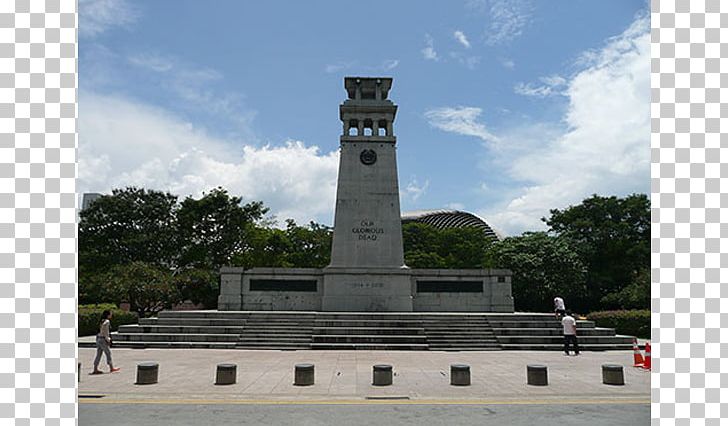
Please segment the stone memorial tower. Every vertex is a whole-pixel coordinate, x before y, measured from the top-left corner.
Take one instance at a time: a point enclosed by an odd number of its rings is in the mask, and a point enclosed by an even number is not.
[[[392,78],[376,77],[346,77],[344,81],[347,98],[339,107],[343,130],[340,139],[340,161],[337,188],[331,260],[326,268],[221,267],[221,292],[217,303],[220,310],[238,310],[358,312],[513,312],[513,299],[511,295],[511,271],[502,269],[409,269],[404,262],[403,245],[394,128],[397,106],[388,98],[392,83]]]
[[[393,124],[398,107],[388,97],[392,84],[392,78],[346,77],[344,83],[348,98],[339,107],[343,130],[340,140],[340,163],[338,176],[331,263],[324,271],[323,309],[350,311],[412,311],[411,286],[407,268],[404,264],[396,154],[396,141]]]

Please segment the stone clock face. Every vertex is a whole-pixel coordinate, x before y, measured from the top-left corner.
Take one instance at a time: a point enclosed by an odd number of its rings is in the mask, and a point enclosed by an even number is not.
[[[360,157],[360,161],[365,165],[373,165],[377,160],[377,155],[375,151],[371,149],[366,149],[361,152]]]

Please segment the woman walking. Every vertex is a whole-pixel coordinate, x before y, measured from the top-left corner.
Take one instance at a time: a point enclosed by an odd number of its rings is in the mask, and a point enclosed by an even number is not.
[[[105,354],[107,363],[110,369],[110,373],[111,373],[121,370],[118,368],[114,368],[113,365],[110,348],[111,341],[110,332],[110,321],[112,314],[110,310],[105,310],[102,314],[99,332],[96,337],[96,343],[97,351],[94,363],[94,371],[90,374],[104,374],[98,367],[103,352]]]

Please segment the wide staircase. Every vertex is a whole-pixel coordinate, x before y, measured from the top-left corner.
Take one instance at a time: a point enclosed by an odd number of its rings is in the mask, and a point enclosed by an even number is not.
[[[143,348],[213,348],[236,349],[321,350],[427,350],[450,351],[525,350],[561,350],[563,346],[562,327],[552,314],[522,313],[357,313],[252,311],[238,312],[216,311],[163,311],[155,318],[140,319],[139,324],[120,326],[118,332],[112,334],[115,346]],[[578,320],[577,324],[580,348],[587,351],[631,349],[632,337],[615,335],[614,329],[596,327],[592,321]],[[93,341],[82,340],[79,346],[94,346]]]

